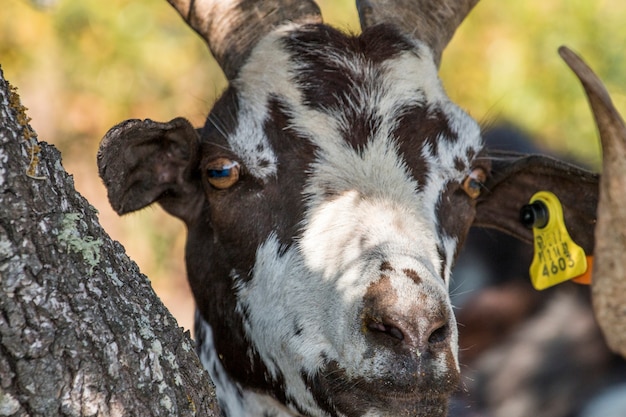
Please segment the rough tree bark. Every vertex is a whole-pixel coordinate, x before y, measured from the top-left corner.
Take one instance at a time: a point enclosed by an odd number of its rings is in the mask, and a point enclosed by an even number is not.
[[[62,169],[59,152],[52,146],[38,142],[18,97],[5,80],[0,67],[0,416],[192,416],[218,416],[213,389],[194,352],[193,343],[165,308],[135,264],[126,256],[121,245],[111,240],[98,223],[95,209],[75,191],[72,177]]]

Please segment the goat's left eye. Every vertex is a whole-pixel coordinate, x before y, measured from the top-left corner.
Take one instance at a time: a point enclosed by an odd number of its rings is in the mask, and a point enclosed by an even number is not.
[[[218,189],[226,189],[232,186],[238,181],[240,173],[240,165],[235,161],[225,158],[219,158],[208,164],[206,168],[207,181],[214,187]]]
[[[470,198],[475,199],[479,197],[482,189],[486,180],[486,172],[481,168],[474,168],[471,172],[465,179],[463,182],[463,188]]]

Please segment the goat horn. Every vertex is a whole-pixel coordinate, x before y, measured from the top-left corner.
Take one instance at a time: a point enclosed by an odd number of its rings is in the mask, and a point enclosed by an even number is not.
[[[453,36],[457,28],[469,13],[479,0],[357,0],[357,7],[361,23],[363,29],[376,24],[387,23],[394,25],[407,34],[427,44],[432,50],[436,65],[439,66],[443,51]]]
[[[229,80],[234,79],[257,41],[277,26],[288,21],[302,23],[321,23],[321,14],[318,7],[313,1],[293,0],[265,0],[261,1],[241,0],[168,0],[188,24],[192,28],[206,41],[213,55]]]
[[[626,206],[624,202],[624,192],[626,192],[626,176],[624,172],[626,165],[626,124],[614,106],[608,93],[601,81],[579,56],[566,47],[560,47],[559,53],[581,82],[588,98],[599,131],[603,152],[603,171],[600,180],[600,193],[597,212],[597,223],[595,231],[595,247],[592,290],[593,306],[596,317],[610,348],[626,358]]]

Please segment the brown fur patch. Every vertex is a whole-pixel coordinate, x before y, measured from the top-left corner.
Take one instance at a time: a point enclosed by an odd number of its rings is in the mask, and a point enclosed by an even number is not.
[[[419,275],[415,270],[411,269],[403,269],[403,273],[408,277],[414,281],[415,283],[419,285],[422,281],[421,277]]]
[[[388,261],[383,261],[380,267],[380,271],[383,272],[388,271],[392,272],[395,271],[394,269]]]

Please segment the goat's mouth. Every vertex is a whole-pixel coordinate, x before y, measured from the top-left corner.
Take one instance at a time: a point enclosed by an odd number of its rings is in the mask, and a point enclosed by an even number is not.
[[[457,370],[451,370],[441,377],[436,377],[430,372],[421,372],[415,379],[414,383],[410,385],[397,383],[392,377],[386,377],[379,380],[367,380],[363,378],[348,378],[344,370],[335,362],[330,362],[323,371],[308,380],[317,403],[332,415],[339,413],[348,417],[371,415],[383,417],[443,417],[447,415],[449,401],[452,393],[458,389],[460,377]]]

